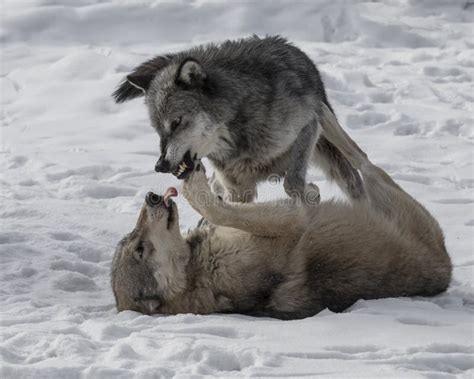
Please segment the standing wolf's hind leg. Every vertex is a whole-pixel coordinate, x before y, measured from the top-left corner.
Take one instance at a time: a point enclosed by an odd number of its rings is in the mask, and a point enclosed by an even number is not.
[[[319,127],[318,120],[315,118],[306,125],[300,132],[293,145],[291,150],[290,161],[285,175],[284,186],[285,192],[292,198],[298,197],[304,200],[309,199],[319,199],[319,189],[315,184],[308,185],[306,182],[306,173],[309,159],[313,151],[314,146],[319,136]]]

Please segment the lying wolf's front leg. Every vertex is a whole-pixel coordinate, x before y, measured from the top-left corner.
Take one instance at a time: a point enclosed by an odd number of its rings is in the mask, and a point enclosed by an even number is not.
[[[238,180],[234,178],[232,179],[221,174],[216,170],[210,180],[212,191],[224,199],[231,202],[249,203],[253,201],[257,194],[257,190],[255,180],[242,177]]]
[[[193,208],[197,211],[212,224],[240,229],[255,235],[264,236],[280,236],[284,234],[302,233],[307,223],[307,216],[306,207],[301,206],[299,201],[292,199],[287,199],[276,202],[262,203],[230,203],[225,201],[211,191],[207,178],[202,168],[199,170],[195,170],[185,182],[183,188],[183,194]]]
[[[253,201],[256,197],[256,185],[253,183],[247,183],[247,185],[231,186],[226,187],[224,197],[226,201],[244,203],[249,203]]]
[[[319,193],[319,189],[315,184],[309,185],[306,182],[306,173],[308,165],[308,162],[313,152],[314,147],[319,135],[319,125],[317,119],[314,119],[303,128],[300,132],[292,147],[290,161],[285,175],[284,186],[285,192],[292,198],[298,197],[304,201],[311,203],[318,202],[320,198]]]

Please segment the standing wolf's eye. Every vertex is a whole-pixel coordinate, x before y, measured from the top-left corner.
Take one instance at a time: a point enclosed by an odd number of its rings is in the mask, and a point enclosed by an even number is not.
[[[182,120],[182,116],[181,116],[177,118],[172,121],[170,127],[173,132],[180,124]]]

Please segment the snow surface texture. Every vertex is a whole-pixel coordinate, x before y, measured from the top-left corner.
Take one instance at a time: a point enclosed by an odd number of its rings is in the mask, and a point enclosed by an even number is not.
[[[255,376],[263,377],[286,376],[430,378],[471,378],[474,374],[473,323],[474,304],[473,275],[474,180],[473,175],[473,6],[463,1],[434,1],[340,2],[334,1],[186,2],[87,0],[5,0],[0,4],[1,22],[2,177],[0,246],[1,256],[1,336],[2,378],[140,377]],[[132,312],[116,313],[108,273],[115,244],[133,226],[147,190],[161,191],[178,182],[171,176],[153,172],[159,149],[158,138],[150,126],[142,99],[116,106],[109,95],[121,79],[137,64],[156,54],[175,51],[200,43],[250,35],[283,34],[311,56],[323,74],[330,99],[342,124],[371,157],[435,215],[445,231],[447,246],[454,262],[454,280],[448,293],[432,298],[409,298],[360,301],[341,315],[325,311],[314,317],[295,322],[230,315],[151,317]],[[325,199],[341,194],[313,168],[308,177],[319,184]],[[179,198],[182,229],[193,227],[199,217]],[[280,186],[261,185],[259,200],[283,196]]]

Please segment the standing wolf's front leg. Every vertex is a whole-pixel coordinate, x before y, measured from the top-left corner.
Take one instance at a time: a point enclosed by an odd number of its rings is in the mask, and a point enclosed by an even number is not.
[[[318,120],[315,118],[302,129],[299,134],[292,147],[289,164],[286,173],[284,183],[285,192],[292,198],[299,197],[304,201],[312,203],[320,201],[319,189],[315,184],[309,185],[306,182],[306,173],[308,165],[308,162],[313,152],[314,147],[319,135],[319,127]]]
[[[307,223],[307,217],[306,208],[299,205],[299,202],[292,199],[286,199],[278,202],[260,203],[228,203],[211,191],[210,187],[201,165],[201,170],[195,170],[185,182],[183,186],[183,195],[188,201],[190,205],[212,224],[239,229],[255,235],[270,237],[279,236],[283,234],[296,233],[301,233],[304,229]]]

